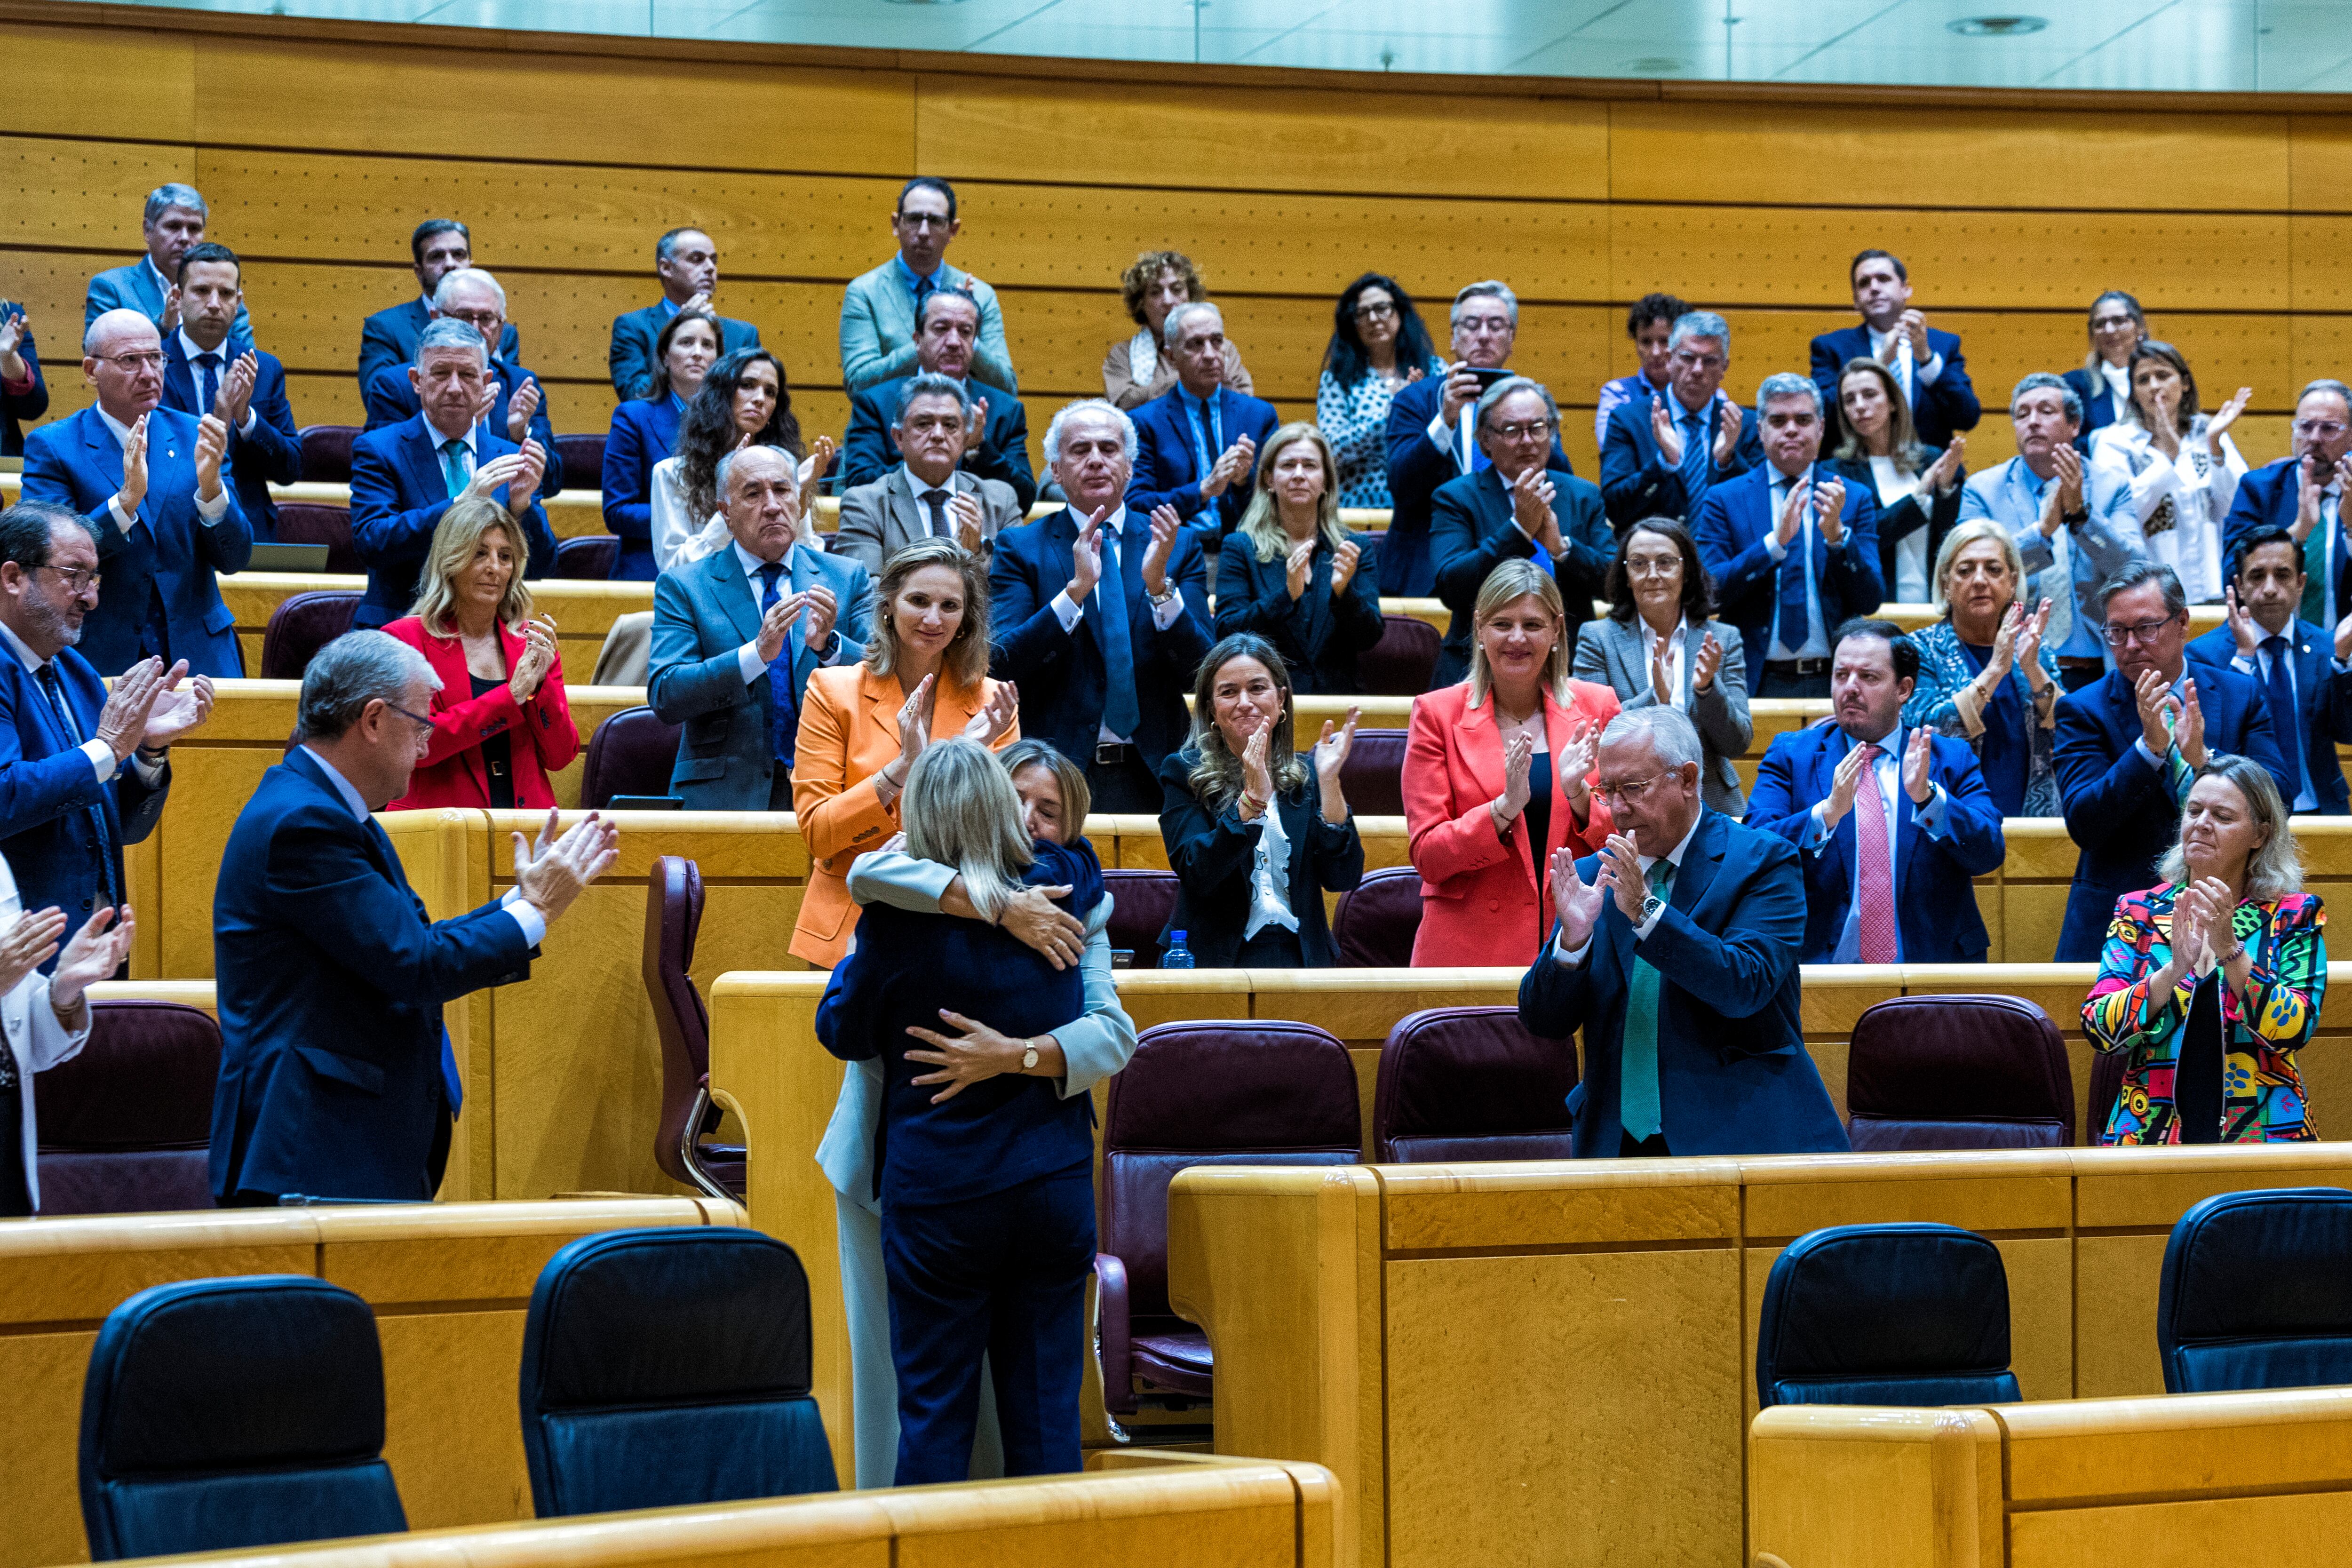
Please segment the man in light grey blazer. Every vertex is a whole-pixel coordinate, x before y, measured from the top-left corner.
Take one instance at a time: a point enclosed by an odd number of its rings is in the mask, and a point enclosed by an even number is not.
[[[919,305],[930,294],[945,288],[968,293],[979,308],[980,322],[971,372],[977,379],[1017,397],[1018,389],[997,296],[987,283],[945,262],[943,252],[961,229],[954,188],[944,179],[920,175],[906,183],[889,223],[899,249],[888,261],[852,280],[845,290],[840,323],[839,347],[845,389],[852,394],[911,374],[918,367],[915,342]]]
[[[663,721],[685,728],[670,786],[688,809],[784,811],[792,809],[791,774],[803,691],[813,670],[822,666],[854,662],[861,657],[869,634],[870,579],[863,565],[824,552],[802,534],[795,464],[789,453],[773,447],[750,447],[723,457],[715,479],[732,540],[730,546],[660,576],[656,583],[648,702]]]
[[[952,538],[986,563],[996,534],[1025,521],[1015,492],[1003,480],[979,478],[958,468],[965,448],[977,435],[971,428],[972,405],[963,385],[944,374],[924,374],[910,380],[894,433],[903,461],[881,479],[848,490],[842,497],[839,525],[830,549],[859,563],[878,577],[884,561],[905,545],[931,537]]]

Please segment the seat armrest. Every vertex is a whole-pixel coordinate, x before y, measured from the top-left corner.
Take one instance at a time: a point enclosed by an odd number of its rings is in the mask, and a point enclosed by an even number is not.
[[[1129,1285],[1123,1261],[1113,1255],[1097,1253],[1095,1262],[1097,1283],[1097,1346],[1107,1408],[1113,1415],[1131,1415],[1140,1408],[1134,1388]]]

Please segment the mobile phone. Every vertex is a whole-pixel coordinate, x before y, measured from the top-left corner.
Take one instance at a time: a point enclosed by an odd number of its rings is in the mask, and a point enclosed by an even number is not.
[[[1517,373],[1507,367],[1480,367],[1465,365],[1458,365],[1455,374],[1465,372],[1477,379],[1481,395],[1498,383],[1515,376]]]

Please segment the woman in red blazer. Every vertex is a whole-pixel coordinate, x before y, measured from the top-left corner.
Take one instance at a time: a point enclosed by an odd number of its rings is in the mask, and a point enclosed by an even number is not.
[[[431,702],[432,737],[405,795],[391,803],[389,810],[446,806],[542,810],[556,805],[551,777],[578,756],[581,741],[570,713],[551,619],[531,620],[532,599],[522,576],[528,548],[509,512],[491,500],[471,497],[450,505],[435,531],[414,612],[383,629],[422,652],[443,684]]]
[[[1612,689],[1569,679],[1570,656],[1560,593],[1551,575],[1529,559],[1497,565],[1476,597],[1471,675],[1460,684],[1426,693],[1414,701],[1402,784],[1412,860],[1423,881],[1423,910],[1411,961],[1416,967],[1531,964],[1556,915],[1543,868],[1563,846],[1580,854],[1599,850],[1611,832],[1607,807],[1590,787],[1601,731],[1620,709]]]

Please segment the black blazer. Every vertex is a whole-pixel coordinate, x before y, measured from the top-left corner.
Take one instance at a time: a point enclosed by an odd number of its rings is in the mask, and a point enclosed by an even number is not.
[[[1306,590],[1294,601],[1287,587],[1286,553],[1262,562],[1253,541],[1238,531],[1223,539],[1217,574],[1215,635],[1219,639],[1241,632],[1255,633],[1270,641],[1287,665],[1295,690],[1299,694],[1349,695],[1361,691],[1357,659],[1379,642],[1385,632],[1374,561],[1375,542],[1362,533],[1352,536],[1360,552],[1358,568],[1343,595],[1335,601],[1330,593],[1332,550],[1318,542]]]
[[[1160,822],[1171,866],[1180,880],[1179,900],[1166,931],[1183,931],[1200,968],[1234,967],[1250,912],[1251,879],[1260,828],[1240,820],[1237,801],[1213,815],[1195,793],[1188,776],[1200,753],[1189,747],[1170,753],[1159,770],[1165,797]],[[1275,805],[1291,845],[1288,889],[1306,967],[1336,967],[1339,959],[1327,922],[1322,893],[1351,891],[1362,879],[1363,851],[1353,816],[1335,827],[1320,818],[1318,789],[1311,778],[1305,785],[1278,795]]]
[[[1512,500],[1498,471],[1491,468],[1445,482],[1433,497],[1431,535],[1435,593],[1451,612],[1451,620],[1433,677],[1433,689],[1453,684],[1467,676],[1475,601],[1487,577],[1501,563],[1540,553],[1517,526]],[[1563,471],[1549,473],[1556,490],[1551,509],[1570,553],[1551,566],[1565,603],[1564,644],[1572,651],[1580,626],[1591,617],[1591,603],[1601,591],[1614,553],[1614,539],[1598,487]]]
[[[1927,529],[1927,568],[1932,597],[1935,563],[1943,542],[1958,519],[1965,469],[1956,476],[1949,490],[1935,494],[1930,506],[1923,508],[1916,496],[1907,496],[1892,507],[1879,510],[1876,521],[1882,586],[1885,602],[1895,602],[1896,542],[1922,528]],[[1876,483],[1868,458],[1830,460],[1823,464],[1852,489],[1859,486],[1876,500]],[[1928,446],[1922,450],[1920,471],[1939,458],[1944,449]]]

